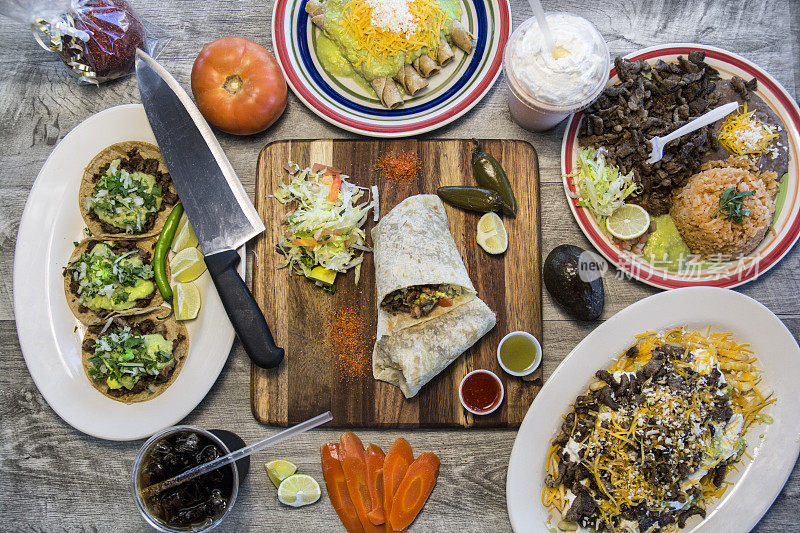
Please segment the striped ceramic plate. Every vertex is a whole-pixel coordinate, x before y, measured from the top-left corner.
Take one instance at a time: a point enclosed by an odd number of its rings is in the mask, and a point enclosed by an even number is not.
[[[315,53],[315,44],[319,31],[311,22],[305,11],[306,0],[276,0],[273,13],[273,44],[279,62],[291,89],[314,113],[331,123],[347,130],[374,137],[404,137],[430,131],[453,121],[477,104],[491,88],[500,73],[503,50],[511,29],[511,14],[508,0],[461,0],[463,11],[462,21],[475,37],[475,47],[469,56],[454,48],[456,56],[440,73],[428,79],[429,86],[413,97],[407,97],[403,106],[388,111],[379,102],[374,94],[347,78],[332,77],[323,69]]]
[[[800,154],[800,108],[783,86],[767,73],[745,58],[719,48],[696,44],[666,44],[640,50],[625,57],[636,60],[643,59],[652,63],[660,59],[669,62],[676,61],[678,55],[685,55],[694,50],[706,51],[706,62],[718,70],[724,79],[737,75],[745,79],[757,78],[758,84],[757,93],[780,117],[787,132],[790,156],[788,174],[781,181],[781,187],[776,202],[776,210],[773,226],[759,246],[748,255],[734,260],[712,262],[693,259],[683,271],[676,272],[661,268],[617,247],[600,227],[588,208],[578,206],[573,183],[569,176],[577,169],[578,148],[577,135],[582,113],[575,113],[568,122],[562,145],[562,170],[569,206],[583,232],[602,255],[626,274],[656,287],[667,289],[694,286],[734,287],[755,279],[771,268],[788,253],[800,235],[800,164],[797,159]],[[616,72],[612,68],[610,83],[617,83]]]

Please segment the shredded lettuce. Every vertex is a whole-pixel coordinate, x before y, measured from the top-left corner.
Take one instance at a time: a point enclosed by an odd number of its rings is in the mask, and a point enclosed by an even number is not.
[[[293,164],[292,182],[282,184],[273,192],[273,197],[282,204],[296,203],[297,208],[286,215],[286,228],[277,246],[287,260],[279,268],[290,267],[298,274],[310,277],[311,270],[317,266],[343,273],[355,267],[358,275],[364,252],[372,251],[366,244],[366,234],[363,227],[368,218],[370,209],[378,210],[377,199],[371,193],[363,202],[365,191],[371,192],[370,188],[360,187],[347,181],[348,176],[340,175],[341,182],[335,202],[328,199],[337,179],[325,170],[315,172],[307,168],[302,170]]]
[[[623,205],[627,197],[637,192],[638,187],[631,172],[626,175],[621,174],[618,167],[607,164],[602,152],[590,147],[580,149],[577,174],[573,177],[579,200],[578,205],[589,208],[601,225],[617,209]]]

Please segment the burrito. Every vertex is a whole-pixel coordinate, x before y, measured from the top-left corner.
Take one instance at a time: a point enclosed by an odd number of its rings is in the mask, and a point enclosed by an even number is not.
[[[450,231],[444,205],[436,195],[418,195],[406,199],[388,213],[372,231],[378,307],[378,319],[376,341],[373,353],[373,377],[399,386],[406,397],[411,398],[428,382],[471,346],[494,326],[496,319],[490,308],[478,298]]]

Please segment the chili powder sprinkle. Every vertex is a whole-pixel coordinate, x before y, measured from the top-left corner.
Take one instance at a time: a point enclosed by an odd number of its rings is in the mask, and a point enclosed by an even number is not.
[[[336,303],[329,318],[327,337],[332,356],[340,377],[346,380],[351,380],[364,374],[371,366],[371,354],[369,350],[369,339],[362,335],[365,324],[357,299],[351,297]]]
[[[391,152],[380,157],[375,165],[375,169],[381,173],[382,177],[390,180],[399,181],[414,181],[418,179],[421,168],[421,163],[417,152],[401,151],[399,152]]]

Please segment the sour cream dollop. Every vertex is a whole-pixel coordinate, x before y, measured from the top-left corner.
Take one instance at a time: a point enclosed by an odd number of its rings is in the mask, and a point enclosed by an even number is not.
[[[544,37],[536,21],[532,19],[511,50],[512,55],[509,65],[512,69],[512,75],[520,86],[532,97],[544,103],[557,106],[587,105],[589,99],[606,81],[610,64],[607,46],[602,36],[590,22],[581,17],[565,13],[553,13],[546,15],[554,43],[552,52],[546,49]]]

